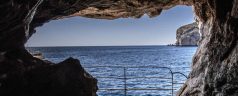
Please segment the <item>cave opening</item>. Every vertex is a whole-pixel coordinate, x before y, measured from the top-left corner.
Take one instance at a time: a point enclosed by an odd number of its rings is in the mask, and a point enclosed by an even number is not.
[[[238,61],[237,57],[238,41],[237,27],[238,23],[238,4],[237,0],[165,0],[20,0],[3,0],[1,3],[1,23],[0,39],[1,43],[0,50],[0,95],[3,96],[82,96],[96,96],[97,88],[97,80],[85,71],[80,64],[79,60],[71,58],[68,59],[56,64],[52,62],[34,58],[26,49],[24,45],[35,31],[34,29],[52,20],[61,19],[71,16],[80,16],[92,18],[116,19],[122,17],[130,17],[139,18],[145,13],[152,17],[160,15],[161,11],[179,5],[192,5],[198,21],[199,31],[202,35],[199,44],[198,48],[193,58],[191,69],[189,76],[184,85],[180,89],[177,96],[213,96],[217,95],[222,96],[238,96],[238,83],[236,82],[238,77],[237,65]]]
[[[174,71],[183,73],[187,75],[190,71],[190,65],[192,62],[192,58],[197,48],[194,45],[185,47],[174,46],[179,40],[176,40],[176,37],[183,38],[180,42],[185,39],[184,45],[189,45],[192,40],[189,38],[194,35],[186,35],[189,34],[193,34],[194,26],[186,26],[180,30],[180,33],[176,33],[177,29],[183,25],[195,22],[192,7],[186,6],[176,6],[176,7],[163,11],[159,17],[150,18],[146,15],[145,15],[138,19],[128,18],[121,18],[113,20],[94,19],[79,17],[72,17],[64,19],[52,21],[36,29],[37,30],[24,46],[32,53],[40,51],[45,59],[55,63],[58,63],[69,57],[72,57],[80,60],[81,64],[88,72],[94,76],[99,74],[108,76],[113,75],[114,71],[119,71],[115,73],[123,72],[123,70],[108,69],[102,68],[91,69],[86,67],[99,66],[121,66],[125,67],[138,66],[156,66],[169,67]],[[113,80],[97,78],[99,89],[104,87],[119,88],[122,81],[118,81],[117,84],[113,84]],[[156,92],[156,90],[152,91],[133,91],[127,93],[130,94],[147,94],[151,95],[160,94],[165,95],[171,94],[170,91],[162,91]],[[149,80],[141,81],[142,80],[134,81],[133,80],[129,82],[143,83],[149,83],[154,82],[148,86],[141,86],[147,88],[157,86],[156,82],[165,82],[163,81],[147,81]],[[123,91],[113,91],[113,93],[99,90],[98,95],[123,94]],[[151,76],[155,75],[155,72],[167,71],[169,70],[157,70],[151,69],[144,69],[148,72],[150,72]],[[184,82],[186,78],[175,77],[182,80],[175,81],[178,83]],[[158,87],[166,87],[168,90],[170,85],[163,85],[163,84]],[[177,92],[181,85],[180,85],[175,87]],[[133,71],[139,71],[144,70],[139,68]],[[162,74],[161,76],[168,75],[166,74]],[[172,44],[173,46],[166,46]],[[110,73],[104,71],[106,70]],[[196,30],[198,34],[198,30]]]

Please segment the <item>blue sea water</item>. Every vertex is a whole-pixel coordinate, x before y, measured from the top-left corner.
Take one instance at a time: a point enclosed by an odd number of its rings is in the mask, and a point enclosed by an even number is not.
[[[188,75],[190,71],[190,67],[192,60],[192,58],[197,48],[198,47],[186,47],[164,46],[101,46],[95,47],[28,47],[27,49],[31,52],[39,51],[44,54],[45,59],[57,63],[62,61],[70,57],[76,58],[80,60],[82,66],[91,74],[98,79],[98,86],[100,90],[96,93],[100,96],[124,96],[125,92],[124,87],[125,89],[124,69],[126,74],[126,88],[128,89],[126,92],[127,96],[171,96],[172,92],[168,89],[172,89],[171,81],[171,75],[169,69],[159,67],[166,67],[170,68],[174,72],[180,72],[186,75]],[[175,83],[182,83],[187,79],[180,74],[174,74],[174,93],[183,85],[179,84]],[[102,90],[104,89],[121,89],[119,90]],[[150,90],[139,90],[141,89],[152,89]],[[102,78],[104,77],[111,77],[109,78]],[[112,67],[106,67],[110,65]],[[143,78],[145,77],[151,77],[149,78]],[[98,67],[103,66],[105,67]]]

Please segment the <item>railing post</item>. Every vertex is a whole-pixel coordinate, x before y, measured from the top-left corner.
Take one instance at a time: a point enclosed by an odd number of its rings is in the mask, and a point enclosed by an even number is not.
[[[174,84],[173,80],[174,82],[173,77],[173,72],[171,72],[172,78],[171,77],[172,81],[172,96],[174,95],[173,92],[174,88],[173,90]]]
[[[124,72],[124,95],[127,96],[127,85],[126,78],[127,80],[126,73],[126,67],[123,67],[123,72],[124,70],[123,74]]]
[[[173,78],[174,74],[179,74],[183,76],[187,79],[189,78],[184,74],[180,72],[172,72],[172,96],[173,96],[173,84],[174,86]],[[175,82],[175,84],[176,84],[176,83]]]

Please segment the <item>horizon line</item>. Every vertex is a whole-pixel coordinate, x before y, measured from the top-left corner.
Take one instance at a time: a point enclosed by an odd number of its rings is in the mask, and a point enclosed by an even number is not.
[[[86,45],[88,46],[82,45],[83,46],[78,45],[74,45],[70,46],[72,45],[68,46],[69,45],[64,46],[58,45],[60,46],[24,46],[27,47],[114,47],[127,46],[133,46],[131,47],[136,46],[167,46],[168,44],[165,45],[163,44],[159,45]]]

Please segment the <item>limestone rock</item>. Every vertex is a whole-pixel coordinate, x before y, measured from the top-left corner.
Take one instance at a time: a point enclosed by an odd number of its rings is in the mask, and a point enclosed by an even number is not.
[[[201,0],[204,2],[195,2],[194,7],[195,13],[199,22],[198,27],[199,25],[199,31],[201,34],[201,40],[198,48],[196,52],[194,58],[193,56],[192,70],[186,83],[181,89],[178,95],[183,96],[238,96],[238,49],[238,1],[236,0],[219,1],[215,0]]]
[[[56,73],[60,70],[65,72],[63,76],[68,77],[69,74],[70,79],[68,80],[77,80],[78,78],[70,75],[71,70],[61,69],[65,64],[53,66],[49,65],[43,61],[34,58],[25,51],[24,45],[31,35],[35,32],[35,28],[38,27],[51,20],[60,19],[73,16],[80,16],[92,18],[105,19],[127,18],[130,17],[138,18],[144,14],[147,14],[152,17],[160,14],[162,10],[168,9],[177,5],[192,5],[198,22],[199,33],[201,33],[201,39],[196,53],[193,59],[192,70],[186,83],[177,94],[183,96],[238,96],[238,15],[238,0],[1,0],[0,11],[1,9],[0,28],[0,78],[1,76],[0,85],[0,96],[17,96],[12,93],[18,94],[18,96],[36,93],[43,94],[46,96],[49,94],[43,92],[52,92],[52,94],[59,94],[54,90],[66,90],[64,94],[71,92],[67,89],[50,89],[42,91],[33,89],[43,89],[48,85],[49,88],[55,84],[59,84],[58,88],[74,88],[73,93],[76,90],[81,92],[92,93],[87,87],[80,84],[84,83],[91,84],[91,81],[87,82],[83,80],[89,80],[87,79],[82,79],[82,82],[77,82],[75,86],[70,84],[67,79],[63,78],[60,79]],[[59,83],[45,82],[36,81],[37,77],[44,77],[44,75],[52,81],[55,80]],[[42,87],[32,85],[30,82],[37,82],[37,84],[46,84]],[[32,87],[32,92],[25,90],[25,85],[28,85]],[[24,76],[33,76],[33,80],[27,81],[30,77],[28,79]],[[52,69],[52,73],[43,71],[44,70]],[[79,76],[83,73],[79,73],[78,75],[74,74],[73,75]],[[74,70],[71,65],[67,68],[71,68]],[[45,75],[47,73],[51,73],[51,75]],[[77,92],[74,94],[82,94]],[[36,67],[36,70],[31,69]],[[46,69],[42,68],[44,65]],[[85,77],[79,77],[82,78],[87,78]],[[64,84],[69,84],[68,86]]]
[[[178,29],[177,28],[176,36],[177,42],[176,40],[176,45],[179,46],[197,46],[198,44],[199,38],[200,40],[200,35],[197,23],[196,22],[191,24],[185,25],[183,26]]]

